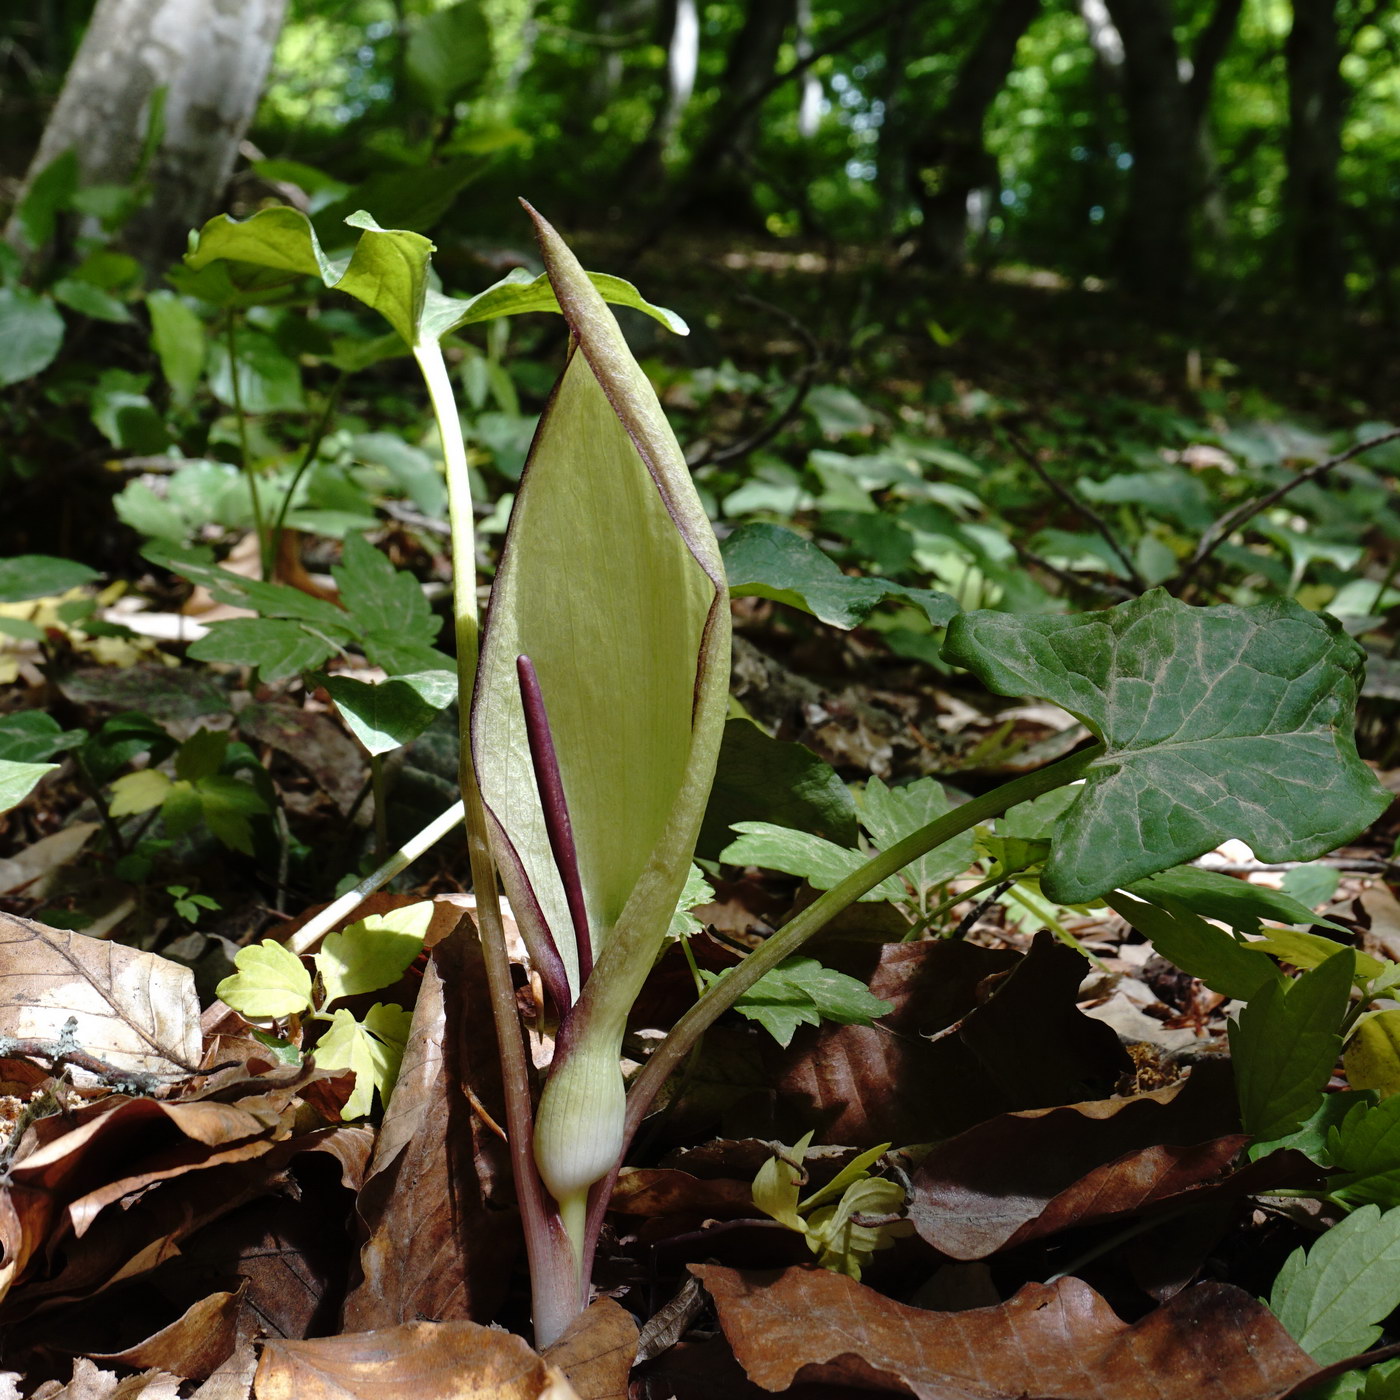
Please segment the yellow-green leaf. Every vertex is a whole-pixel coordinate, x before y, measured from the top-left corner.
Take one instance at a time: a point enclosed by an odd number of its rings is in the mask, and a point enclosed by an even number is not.
[[[281,944],[269,939],[239,950],[234,959],[238,972],[220,982],[216,989],[217,996],[228,1005],[246,1016],[254,1018],[281,1018],[300,1014],[312,1006],[312,981],[308,971],[299,958]]]
[[[113,818],[141,813],[161,805],[172,787],[172,780],[163,772],[157,769],[146,769],[117,778],[112,784],[112,799],[109,805],[109,813]]]
[[[374,1091],[378,1088],[382,1100],[387,1103],[398,1075],[411,1021],[411,1014],[397,1005],[376,1003],[361,1024],[348,1010],[341,1008],[334,1013],[330,1026],[315,1046],[314,1055],[317,1066],[324,1069],[353,1071],[356,1077],[354,1089],[342,1110],[342,1119],[348,1120],[365,1116],[372,1107]]]
[[[1384,1097],[1400,1092],[1400,1010],[1385,1010],[1366,1015],[1360,1020],[1343,1053],[1348,1082],[1352,1089],[1374,1089]]]
[[[362,919],[345,930],[328,934],[314,960],[325,989],[326,1003],[393,984],[419,953],[433,913],[432,901],[422,901],[387,913]]]

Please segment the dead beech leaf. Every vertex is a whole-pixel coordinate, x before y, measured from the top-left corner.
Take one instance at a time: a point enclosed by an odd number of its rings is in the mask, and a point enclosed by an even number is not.
[[[496,1122],[504,1122],[503,1091],[479,943],[469,921],[433,947],[420,986],[404,1060],[356,1209],[370,1231],[360,1257],[363,1279],[345,1301],[344,1326],[356,1331],[429,1317],[439,1320],[488,1320],[508,1285],[519,1236],[506,1143],[490,1129],[463,1090],[468,1089]]]
[[[1143,1209],[1217,1179],[1248,1140],[1233,1131],[1238,1125],[1228,1065],[1202,1064],[1180,1083],[1147,1094],[1000,1115],[936,1146],[913,1175],[909,1215],[921,1237],[950,1258],[976,1260],[1060,1230]]]
[[[824,1025],[818,1030],[800,1029],[787,1053],[775,1054],[777,1092],[803,1098],[807,1124],[822,1123],[814,1141],[868,1147],[880,1142],[913,1143],[945,1138],[1001,1112],[1053,1106],[1107,1096],[1130,1063],[1114,1031],[1081,1014],[1075,1002],[1084,959],[1044,934],[1025,956],[947,940],[886,945],[869,984],[872,994],[893,1003],[894,1010],[871,1027]]]
[[[543,1353],[545,1359],[564,1374],[580,1400],[627,1400],[631,1368],[636,1358],[639,1330],[631,1314],[613,1299],[598,1298],[566,1328],[561,1337]]]
[[[796,1380],[907,1392],[923,1400],[1023,1400],[1027,1397],[1083,1400],[1271,1400],[1320,1371],[1263,1304],[1231,1285],[1198,1284],[1132,1325],[1122,1322],[1099,1295],[1080,1279],[1066,1278],[1053,1285],[1029,1284],[1001,1306],[958,1313],[930,1312],[900,1304],[850,1279],[809,1265],[776,1272],[745,1273],[716,1266],[691,1265],[714,1300],[722,1328],[749,1377],[769,1391],[781,1391]]]
[[[623,1170],[614,1186],[608,1209],[622,1214],[647,1217],[699,1212],[709,1215],[755,1215],[750,1181],[719,1179],[704,1180],[674,1168],[635,1168]],[[760,1160],[760,1166],[772,1153],[766,1153]]]
[[[0,1022],[10,1037],[58,1040],[69,1017],[77,1018],[75,1041],[82,1050],[128,1071],[174,1076],[198,1064],[201,1051],[200,1012],[192,971],[149,952],[0,913]]]
[[[190,1400],[250,1400],[253,1381],[258,1362],[257,1351],[251,1338],[240,1342],[231,1356],[190,1395]]]
[[[135,1368],[156,1369],[187,1379],[205,1380],[231,1356],[237,1343],[237,1323],[243,1289],[213,1293],[191,1305],[181,1317],[144,1340],[114,1353],[88,1353],[93,1361]]]
[[[31,1400],[178,1400],[181,1379],[154,1369],[120,1379],[115,1372],[103,1370],[90,1360],[81,1358],[75,1362],[71,1381],[65,1385],[51,1381],[39,1386],[33,1393]]]
[[[265,1344],[254,1381],[255,1400],[380,1400],[387,1394],[410,1400],[579,1400],[565,1378],[515,1334],[464,1321],[420,1322],[306,1341],[272,1341]]]

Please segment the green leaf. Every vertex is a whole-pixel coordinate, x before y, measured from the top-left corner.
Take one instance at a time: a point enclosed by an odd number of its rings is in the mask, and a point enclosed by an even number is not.
[[[227,730],[213,730],[202,727],[181,745],[176,758],[175,769],[177,778],[194,781],[217,774],[224,762],[231,736]]]
[[[371,755],[386,753],[411,742],[427,729],[440,712],[457,697],[457,679],[451,671],[429,671],[373,683],[363,682],[340,676],[323,676],[319,680],[335,702],[348,726]]]
[[[19,287],[0,287],[0,388],[32,378],[48,367],[56,357],[64,337],[65,323],[51,301]]]
[[[868,858],[859,851],[838,846],[820,837],[763,822],[738,822],[733,829],[741,834],[720,853],[719,859],[726,864],[757,866],[804,878],[816,889],[829,890],[865,864]],[[897,877],[890,876],[860,898],[864,902],[899,901],[907,898],[907,889]]]
[[[716,773],[697,846],[697,855],[713,859],[729,841],[732,824],[746,820],[759,820],[829,838],[841,846],[853,846],[857,838],[856,808],[849,789],[832,766],[802,745],[774,739],[749,718],[736,717],[726,722]]]
[[[849,577],[820,549],[791,530],[771,524],[752,524],[739,527],[723,541],[722,551],[732,597],[765,597],[792,606],[846,630],[862,624],[878,604],[889,598],[919,606],[933,626],[945,626],[958,612],[958,603],[948,595],[931,590],[910,588],[884,579]]]
[[[459,301],[428,289],[428,262],[434,245],[420,234],[382,228],[363,210],[344,221],[363,232],[350,258],[333,260],[326,256],[306,216],[296,209],[280,207],[262,210],[241,223],[223,215],[207,222],[193,240],[184,262],[195,272],[228,259],[238,272],[229,285],[235,296],[240,288],[255,297],[308,276],[320,278],[325,287],[343,291],[380,313],[408,345],[437,339],[461,325],[527,310],[555,310],[558,304],[545,279],[518,275],[473,298]],[[684,327],[677,317],[645,302],[635,288],[621,279],[588,275],[601,297],[643,310],[676,331]],[[422,185],[422,173],[413,171],[412,180]]]
[[[947,795],[938,781],[928,776],[901,787],[887,787],[878,777],[872,776],[866,784],[861,805],[861,823],[879,849],[886,849],[946,813],[950,808]],[[936,848],[903,869],[900,874],[913,883],[917,898],[922,902],[930,890],[967,871],[975,857],[975,833],[968,831]]]
[[[1292,982],[1270,982],[1263,984],[1229,1027],[1229,1041],[1244,1130],[1264,1142],[1284,1136],[1300,1126],[1315,1110],[1341,1049],[1340,1027],[1347,1008],[1354,971],[1354,950],[1343,949],[1315,970],[1304,974]]]
[[[1382,1213],[1376,1206],[1368,1204],[1325,1232],[1306,1253],[1300,1248],[1289,1257],[1274,1284],[1268,1305],[1299,1345],[1323,1366],[1364,1352],[1381,1334],[1380,1322],[1400,1304],[1400,1208]]]
[[[1281,888],[1282,892],[1309,909],[1315,909],[1328,903],[1336,894],[1342,873],[1338,868],[1318,863],[1296,867],[1284,873]]]
[[[255,610],[263,617],[295,619],[309,623],[328,637],[343,642],[352,640],[354,632],[347,614],[332,604],[291,587],[247,578],[209,563],[195,553],[179,551],[152,544],[141,551],[149,561],[208,589],[215,601]]]
[[[260,943],[240,949],[233,960],[238,971],[218,984],[215,994],[226,1004],[247,1017],[279,1019],[301,1014],[312,1007],[312,982],[310,974],[300,959],[281,944],[267,938]]]
[[[1340,1123],[1332,1127],[1327,1136],[1327,1149],[1332,1165],[1347,1175],[1329,1180],[1328,1191],[1354,1205],[1371,1203],[1387,1206],[1400,1204],[1400,1095],[1394,1095],[1376,1104],[1364,1101],[1354,1105]]]
[[[148,768],[123,776],[112,783],[112,798],[107,809],[113,818],[141,813],[163,804],[172,787],[172,780],[160,769]]]
[[[704,926],[689,913],[693,908],[711,902],[714,897],[714,891],[699,868],[692,864],[668,931],[671,938],[683,938],[702,931]]]
[[[230,359],[226,340],[216,340],[209,346],[209,389],[221,403],[233,409],[240,400],[245,411],[254,414],[302,411],[305,406],[299,362],[286,353],[271,336],[257,330],[243,329],[236,338],[236,361]],[[235,363],[237,370],[237,396],[233,378]]]
[[[1199,856],[1229,837],[1243,838],[1264,861],[1311,859],[1356,835],[1387,807],[1391,799],[1356,754],[1352,737],[1354,706],[1365,656],[1335,621],[1284,600],[1249,607],[1192,608],[1157,590],[1105,612],[1071,617],[968,613],[951,621],[944,657],[968,668],[998,694],[1040,696],[1063,706],[1089,726],[1106,746],[1061,826],[1042,880],[1047,895],[1064,904],[1083,904],[1108,890]]]
[[[87,566],[71,561],[47,556],[27,555],[0,559],[0,602],[15,602],[57,595],[97,579],[98,573]]]
[[[1400,1093],[1400,1010],[1393,1009],[1367,1013],[1360,1019],[1347,1043],[1344,1059],[1349,1084],[1355,1089],[1374,1089],[1385,1097]]]
[[[1324,922],[1315,918],[1310,909],[1287,893],[1197,867],[1184,865],[1151,876],[1124,887],[1127,893],[1154,903],[1170,900],[1185,906],[1205,918],[1217,919],[1244,933],[1255,935],[1260,933],[1262,919],[1272,919],[1287,924],[1310,924]],[[1342,933],[1347,930],[1334,924]]]
[[[762,1025],[786,1048],[799,1024],[817,1025],[822,1018],[842,1025],[868,1025],[893,1009],[892,1004],[873,996],[863,982],[823,966],[814,958],[798,956],[783,960],[737,1000],[733,1010]],[[709,983],[719,979],[714,974],[703,974]]]
[[[393,985],[421,951],[434,908],[432,901],[422,901],[379,916],[370,916],[355,923],[344,931],[328,934],[320,951],[315,956],[316,967],[324,985],[326,1003]]]
[[[50,290],[55,300],[84,316],[97,320],[118,324],[129,323],[132,318],[129,310],[124,302],[96,285],[76,277],[65,277],[54,283]]]
[[[188,654],[197,660],[249,666],[257,669],[262,680],[269,682],[315,669],[341,650],[334,641],[310,631],[297,621],[265,618],[237,618],[223,620],[210,625],[208,633],[190,646]]]
[[[1279,1138],[1268,1141],[1257,1141],[1251,1145],[1250,1156],[1256,1160],[1274,1152],[1292,1149],[1301,1152],[1317,1165],[1331,1167],[1332,1157],[1328,1147],[1329,1134],[1357,1104],[1374,1104],[1377,1098],[1372,1092],[1347,1090],[1325,1094],[1316,1109],[1299,1128]]]
[[[439,335],[473,324],[524,313],[559,311],[559,304],[546,273],[533,277],[524,269],[515,268],[493,286],[470,298],[456,299],[429,294],[427,323],[434,326],[442,325]],[[676,334],[687,335],[690,331],[685,321],[673,311],[647,301],[631,282],[608,274],[588,273],[590,282],[606,302],[641,311]]]
[[[371,1110],[375,1088],[379,1089],[382,1100],[387,1103],[399,1071],[411,1021],[411,1015],[398,1006],[377,1003],[360,1024],[344,1007],[334,1012],[331,1025],[314,1047],[313,1053],[317,1067],[331,1070],[348,1069],[356,1073],[355,1087],[341,1114],[343,1121],[365,1116]]]
[[[1263,936],[1250,945],[1302,969],[1315,968],[1335,954],[1340,945],[1334,939],[1286,928],[1268,928]],[[1362,985],[1381,975],[1389,965],[1359,950],[1354,950],[1356,954],[1356,976],[1358,985]]]
[[[492,65],[492,33],[490,24],[478,0],[459,0],[455,4],[419,18],[410,32],[404,58],[405,71],[411,85],[432,109],[444,112],[453,99],[480,85],[489,73]]]
[[[0,758],[0,812],[8,811],[23,801],[46,774],[57,769],[58,764],[19,762]]]
[[[254,854],[252,830],[249,817],[271,814],[265,800],[252,785],[235,777],[218,775],[199,779],[193,786],[201,807],[203,817],[213,834],[224,844],[247,855]],[[166,815],[168,825],[168,801]]]
[[[791,1230],[805,1234],[805,1223],[797,1211],[802,1175],[799,1166],[804,1161],[813,1133],[809,1132],[782,1158],[773,1155],[763,1164],[755,1178],[751,1189],[755,1206]]]
[[[162,372],[177,403],[187,403],[192,397],[202,375],[208,352],[208,345],[203,323],[191,306],[173,291],[161,289],[148,293],[145,303],[151,320],[151,343],[159,359]]]
[[[1281,980],[1279,969],[1264,952],[1245,944],[1174,901],[1163,901],[1160,907],[1118,894],[1104,895],[1106,904],[1149,939],[1158,953],[1188,975],[1196,977],[1209,988],[1231,999],[1248,1000],[1264,985]]]
[[[430,646],[441,627],[441,619],[434,615],[418,581],[410,572],[396,570],[386,556],[356,533],[345,537],[342,562],[332,568],[332,573],[340,589],[342,602],[364,634],[382,633],[412,645]]]
[[[36,763],[49,759],[84,742],[88,736],[83,730],[63,731],[50,714],[37,710],[26,710],[0,716],[0,759],[13,762]]]

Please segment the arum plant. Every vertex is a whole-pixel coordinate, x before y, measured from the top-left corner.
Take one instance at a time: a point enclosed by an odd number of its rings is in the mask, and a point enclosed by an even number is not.
[[[1052,837],[1039,884],[1050,900],[1080,905],[1125,887],[1135,899],[1174,904],[1148,877],[1197,857],[1226,837],[1242,837],[1266,860],[1309,860],[1362,831],[1389,799],[1355,753],[1351,725],[1364,654],[1336,623],[1287,601],[1250,607],[1190,608],[1158,590],[1101,614],[1025,618],[983,611],[952,616],[944,655],[999,693],[1048,699],[1079,717],[1097,740],[1086,750],[944,812],[857,867],[702,993],[626,1087],[619,1054],[627,1014],[665,941],[689,868],[724,728],[729,652],[728,591],[717,543],[653,390],[630,353],[604,299],[650,308],[628,284],[586,273],[554,231],[535,214],[547,276],[514,279],[467,301],[445,298],[428,288],[428,240],[354,218],[362,239],[347,261],[327,260],[301,215],[272,209],[246,222],[207,225],[190,262],[206,268],[227,257],[286,276],[316,275],[384,312],[422,367],[442,435],[452,515],[458,687],[463,709],[462,805],[507,1101],[507,1124],[530,1264],[537,1345],[549,1345],[586,1303],[590,1263],[614,1177],[655,1092],[714,1020],[842,910],[913,862],[1016,805],[1068,784],[1079,784]],[[568,362],[541,419],[512,513],[479,648],[472,512],[465,454],[439,337],[467,321],[524,309],[560,309],[570,326]],[[535,1111],[497,896],[497,868],[556,1019],[555,1051]],[[297,952],[408,859],[406,849],[300,933]],[[461,818],[456,807],[410,844],[415,853]]]

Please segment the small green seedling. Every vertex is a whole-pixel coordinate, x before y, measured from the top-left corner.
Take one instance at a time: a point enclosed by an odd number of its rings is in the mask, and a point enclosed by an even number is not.
[[[207,895],[192,892],[189,886],[175,884],[167,887],[167,893],[172,897],[176,914],[182,919],[193,925],[198,922],[202,911],[212,912],[220,910],[221,906],[218,901]]]
[[[347,1008],[328,1009],[335,1001],[392,986],[420,953],[434,907],[426,901],[360,920],[342,933],[330,933],[313,959],[315,978],[300,958],[272,939],[241,949],[234,959],[238,972],[219,983],[216,994],[228,1005],[252,1021],[290,1022],[288,1043],[297,1043],[303,1020],[329,1023],[312,1049],[317,1065],[325,1069],[347,1069],[355,1072],[355,1087],[341,1114],[344,1119],[363,1118],[370,1110],[376,1088],[386,1105],[396,1081],[408,1035],[412,1013],[395,1004],[376,1003],[359,1022]]]
[[[913,1224],[902,1217],[906,1191],[898,1182],[872,1175],[870,1169],[890,1148],[888,1143],[872,1148],[851,1161],[830,1183],[803,1199],[798,1198],[808,1176],[803,1165],[813,1137],[810,1131],[794,1146],[769,1159],[754,1179],[752,1190],[755,1206],[778,1222],[803,1236],[819,1266],[858,1280],[876,1252],[892,1247],[896,1239],[913,1233]]]

